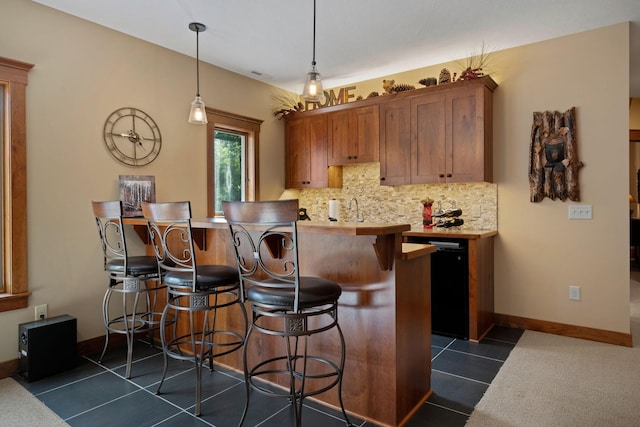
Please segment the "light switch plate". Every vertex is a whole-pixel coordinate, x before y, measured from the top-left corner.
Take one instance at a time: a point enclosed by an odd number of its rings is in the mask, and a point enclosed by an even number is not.
[[[592,220],[592,205],[569,205],[568,218],[571,219],[585,219]]]
[[[569,299],[575,301],[580,301],[581,299],[581,290],[580,286],[576,285],[570,285],[569,288]]]

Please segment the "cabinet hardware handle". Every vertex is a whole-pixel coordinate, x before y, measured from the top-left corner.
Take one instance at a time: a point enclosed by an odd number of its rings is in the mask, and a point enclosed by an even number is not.
[[[380,180],[383,181],[387,178],[384,177],[381,177]]]
[[[447,174],[446,176],[450,178],[451,176],[452,178],[452,174]]]
[[[443,174],[439,174],[439,178],[443,178],[446,176]]]

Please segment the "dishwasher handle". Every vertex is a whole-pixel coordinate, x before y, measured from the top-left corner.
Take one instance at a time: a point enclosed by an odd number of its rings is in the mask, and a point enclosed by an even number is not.
[[[437,241],[433,240],[435,241],[429,241],[428,243],[435,246],[438,251],[444,250],[455,251],[463,251],[464,249],[460,243],[459,242],[443,241]]]

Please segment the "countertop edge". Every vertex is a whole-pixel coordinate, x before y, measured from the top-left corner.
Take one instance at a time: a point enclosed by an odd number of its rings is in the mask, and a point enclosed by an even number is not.
[[[307,232],[329,234],[360,236],[364,236],[368,235],[375,236],[389,235],[402,233],[411,230],[411,225],[399,223],[393,224],[346,222],[320,222],[298,221],[298,228],[299,232]],[[223,218],[192,218],[191,222],[192,228],[222,228],[226,227],[227,223]],[[146,219],[139,217],[122,219],[125,224],[141,226],[142,225],[146,226]]]
[[[402,258],[405,260],[409,260],[421,257],[435,252],[437,248],[433,245],[414,243],[402,243]]]
[[[498,230],[463,230],[441,229],[435,229],[437,228],[418,230],[414,228],[409,231],[403,232],[403,237],[428,237],[447,238],[470,239],[472,240],[493,237],[498,234]]]

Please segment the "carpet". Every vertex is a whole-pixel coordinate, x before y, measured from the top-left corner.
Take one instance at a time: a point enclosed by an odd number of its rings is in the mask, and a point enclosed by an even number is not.
[[[640,400],[640,347],[630,348],[526,330],[466,423],[466,427],[559,426],[640,426],[639,404]]]
[[[531,331],[525,332],[481,400],[476,406],[465,427],[529,427],[562,426],[571,427],[610,426],[623,427],[640,426],[638,407],[640,403],[640,270],[632,265],[630,277],[630,327],[633,340],[633,348],[619,346]]]
[[[0,381],[0,425],[4,427],[58,427],[69,426],[59,416],[52,411],[43,403],[23,387],[11,378],[5,378]]]

